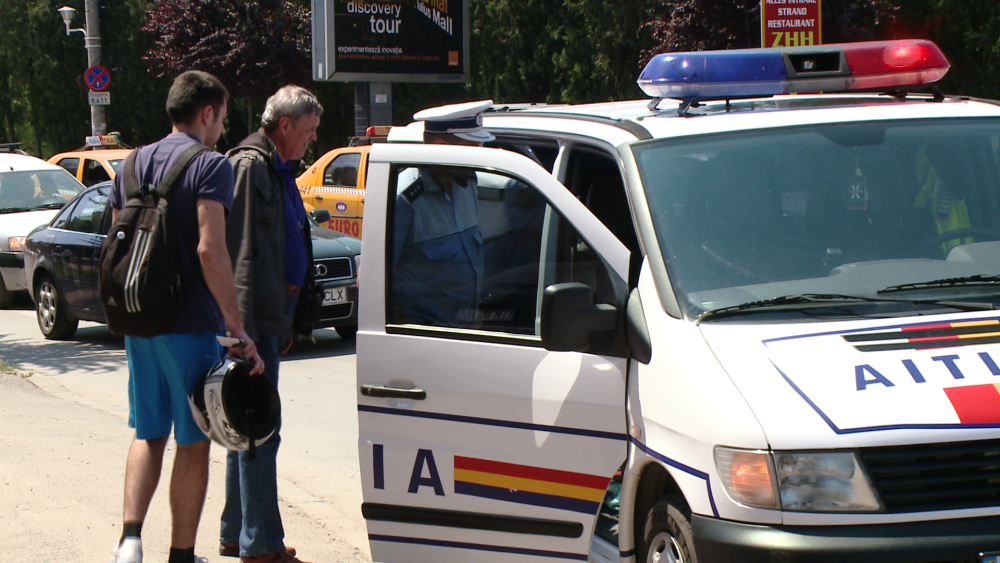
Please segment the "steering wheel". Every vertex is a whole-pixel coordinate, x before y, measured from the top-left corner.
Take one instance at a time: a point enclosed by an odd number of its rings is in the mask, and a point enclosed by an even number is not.
[[[958,228],[944,233],[937,234],[910,246],[910,251],[930,251],[937,247],[940,251],[940,246],[949,241],[969,237],[985,237],[991,240],[1000,240],[1000,231],[993,229],[977,227]]]

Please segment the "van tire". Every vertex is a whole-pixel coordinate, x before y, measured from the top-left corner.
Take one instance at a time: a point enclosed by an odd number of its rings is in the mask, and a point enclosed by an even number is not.
[[[639,561],[645,563],[697,563],[692,528],[690,520],[691,512],[683,496],[678,491],[668,494],[654,505],[645,518],[644,531]]]

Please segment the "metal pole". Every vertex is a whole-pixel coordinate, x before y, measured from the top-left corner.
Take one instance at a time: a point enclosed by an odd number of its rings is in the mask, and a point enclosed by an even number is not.
[[[98,0],[86,0],[85,4],[86,18],[86,33],[85,44],[88,54],[88,63],[90,67],[100,65],[101,57],[100,30],[98,7]],[[91,104],[92,135],[102,135],[106,133],[107,127],[104,106]]]
[[[369,123],[371,107],[370,108],[369,86],[368,82],[359,81],[354,83],[355,113],[355,136],[360,137],[365,135]]]
[[[393,106],[392,101],[392,82],[370,82],[369,85],[369,106],[370,110],[369,115],[371,125],[392,125],[393,119],[392,110]]]

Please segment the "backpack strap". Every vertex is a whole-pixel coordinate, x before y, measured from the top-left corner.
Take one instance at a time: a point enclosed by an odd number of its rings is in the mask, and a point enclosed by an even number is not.
[[[195,157],[210,148],[200,143],[194,143],[185,149],[179,156],[155,188],[155,190],[161,198],[166,198],[170,196],[174,184]]]
[[[141,194],[136,178],[134,167],[135,160],[138,149],[135,149],[127,156],[122,166],[122,184],[126,201],[140,196]]]

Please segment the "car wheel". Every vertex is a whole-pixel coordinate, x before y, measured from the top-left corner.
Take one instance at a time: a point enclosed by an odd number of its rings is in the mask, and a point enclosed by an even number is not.
[[[349,326],[339,326],[335,327],[336,331],[341,338],[345,340],[354,340],[356,337],[358,329],[358,325],[353,325]]]
[[[647,563],[697,563],[690,520],[690,510],[681,493],[671,493],[655,504],[646,517],[641,556],[640,561]]]
[[[71,320],[62,302],[58,291],[53,281],[47,277],[43,277],[37,285],[35,292],[36,315],[39,327],[45,339],[61,340],[71,338],[76,331],[78,326],[78,320]]]
[[[0,278],[0,309],[6,309],[10,307],[13,302],[15,294],[7,289],[1,275]]]

